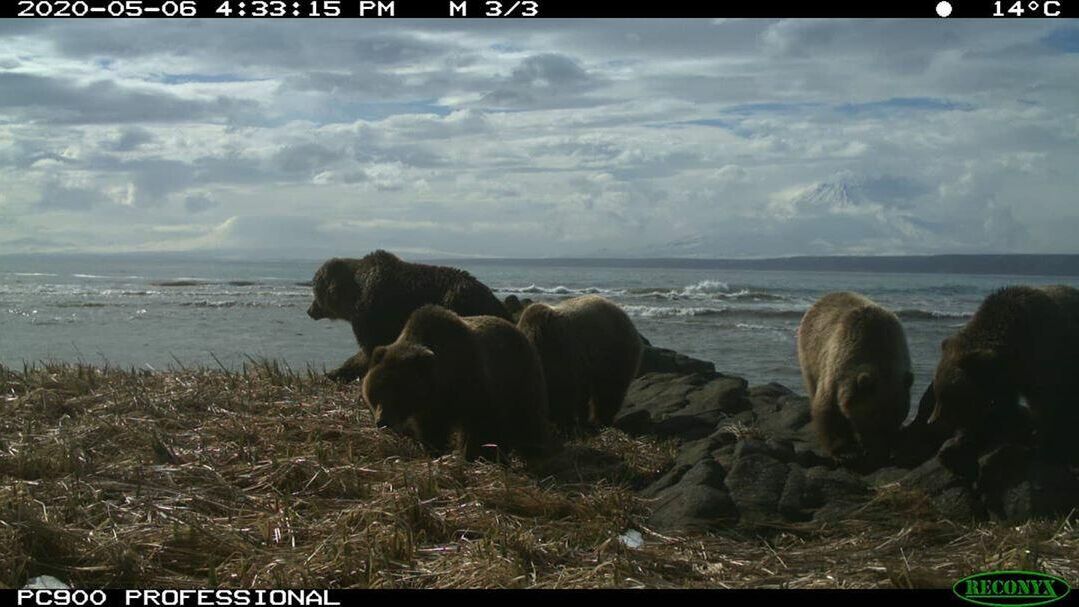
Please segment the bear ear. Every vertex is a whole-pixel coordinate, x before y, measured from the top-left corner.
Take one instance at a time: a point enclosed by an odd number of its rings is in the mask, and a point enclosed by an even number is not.
[[[999,354],[991,349],[983,348],[968,352],[960,363],[960,367],[965,370],[969,370],[988,371],[999,361]]]
[[[352,268],[346,260],[341,258],[333,258],[326,263],[326,273],[334,282],[341,281],[349,281],[354,280]]]
[[[433,361],[436,356],[435,352],[429,347],[421,345],[416,345],[408,348],[408,358],[418,362],[425,363]]]
[[[871,389],[875,383],[875,379],[872,374],[865,372],[857,374],[856,381],[856,390],[863,393]]]
[[[386,350],[385,346],[377,346],[372,352],[370,357],[368,367],[373,367],[378,364],[382,361],[385,355]]]

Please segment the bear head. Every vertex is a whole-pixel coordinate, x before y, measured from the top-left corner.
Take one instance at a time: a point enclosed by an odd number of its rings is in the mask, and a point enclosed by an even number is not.
[[[365,402],[370,407],[377,426],[401,430],[410,418],[432,404],[436,400],[435,371],[436,355],[430,348],[418,344],[398,342],[387,346],[380,346],[374,349],[370,358],[370,368],[364,380],[362,389]]]
[[[359,286],[356,281],[354,270],[347,260],[334,258],[324,263],[316,272],[313,281],[314,302],[310,306],[307,312],[312,319],[319,320],[324,318],[333,319],[351,319],[351,310],[359,296]]]
[[[928,421],[929,424],[940,424],[952,429],[974,426],[981,414],[1000,403],[1018,398],[1015,388],[1010,384],[1007,366],[998,351],[982,347],[970,347],[954,337],[942,341],[942,357],[934,375],[933,384],[935,403],[933,412]]]
[[[910,389],[913,382],[913,374],[909,372],[899,373],[885,373],[878,369],[861,368],[848,375],[839,384],[837,397],[840,410],[850,423],[853,436],[851,438],[858,444],[838,445],[840,451],[859,451],[872,458],[882,458],[888,456],[896,435],[909,411]]]
[[[553,307],[543,303],[533,303],[524,308],[520,315],[518,322],[518,327],[535,342],[541,339],[545,333],[553,333],[555,328],[553,324],[557,313]]]

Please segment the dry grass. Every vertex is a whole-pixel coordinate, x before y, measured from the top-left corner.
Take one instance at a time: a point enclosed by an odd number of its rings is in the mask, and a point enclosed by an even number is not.
[[[630,487],[660,473],[676,452],[671,443],[635,440],[613,430],[577,443],[559,467],[463,462],[454,455],[432,460],[410,441],[375,429],[355,387],[338,387],[316,376],[295,374],[269,363],[258,363],[238,373],[203,370],[152,373],[49,364],[15,372],[0,367],[0,586],[21,586],[29,576],[49,573],[78,586],[524,587],[814,587],[941,586],[971,572],[1008,567],[1042,569],[1074,582],[1079,578],[1079,531],[1068,521],[1041,521],[1020,526],[964,525],[941,521],[925,498],[887,485],[860,513],[837,526],[803,525],[765,530],[735,529],[723,534],[666,537],[646,529],[648,503],[636,497]],[[643,547],[625,547],[616,537],[631,527],[644,533]]]

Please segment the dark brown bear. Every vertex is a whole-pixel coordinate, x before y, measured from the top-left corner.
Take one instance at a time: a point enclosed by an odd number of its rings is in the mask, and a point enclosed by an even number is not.
[[[348,320],[361,350],[328,376],[339,381],[350,381],[361,377],[366,373],[369,357],[376,346],[387,344],[395,340],[412,312],[424,304],[439,304],[464,316],[491,315],[510,320],[509,314],[488,288],[466,271],[454,268],[405,262],[387,251],[378,250],[360,259],[333,258],[323,264],[316,273],[313,282],[314,301],[306,313],[316,321],[323,318]]]
[[[896,315],[858,293],[838,292],[824,295],[804,315],[797,332],[797,349],[800,366],[811,403],[812,420],[822,446],[830,455],[846,458],[866,455],[875,460],[886,458],[909,410],[910,390],[913,380],[908,347],[904,331]]]
[[[1050,457],[1075,460],[1079,454],[1075,434],[1079,427],[1079,323],[1079,291],[1065,286],[1044,287],[1010,286],[999,290],[986,298],[973,317],[959,332],[942,342],[942,358],[937,368],[933,383],[935,406],[929,422],[957,430],[979,448],[1026,438],[1017,435],[1024,427],[1015,421],[1023,418],[1019,399],[1025,397],[1038,446]]]
[[[621,308],[598,295],[586,295],[564,301],[554,306],[538,303],[528,306],[521,315],[517,325],[535,346],[543,363],[552,418],[561,429],[570,430],[583,426],[610,425],[621,406],[629,385],[635,376],[640,362],[643,346],[641,339],[632,322]]]
[[[395,342],[375,348],[363,386],[364,399],[373,410],[377,425],[411,432],[430,450],[441,454],[456,446],[462,446],[466,458],[516,451],[526,457],[543,454],[552,447],[547,416],[547,399],[541,364],[534,348],[515,326],[500,318],[489,316],[461,317],[440,306],[426,305],[414,311]],[[462,445],[454,445],[456,436]]]

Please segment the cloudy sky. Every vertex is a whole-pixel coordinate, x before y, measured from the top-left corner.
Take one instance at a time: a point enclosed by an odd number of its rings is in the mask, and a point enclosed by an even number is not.
[[[414,21],[10,21],[0,21],[0,253],[152,251],[242,252],[255,256],[298,257],[359,254],[378,247],[416,254],[507,256],[605,255],[750,256],[964,252],[1079,252],[1079,27],[1054,21],[740,21],[734,20]]]

